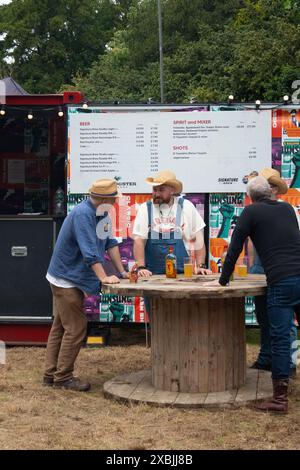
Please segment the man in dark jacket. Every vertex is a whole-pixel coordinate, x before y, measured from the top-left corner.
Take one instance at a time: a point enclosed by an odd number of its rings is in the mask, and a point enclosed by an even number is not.
[[[294,307],[300,303],[300,236],[298,224],[295,212],[292,206],[284,202],[279,202],[271,199],[271,192],[269,184],[265,178],[259,176],[250,180],[247,186],[247,192],[254,203],[243,210],[233,234],[221,275],[218,282],[223,286],[227,285],[245,241],[249,235],[259,256],[267,278],[267,306],[270,329],[272,358],[273,400],[256,405],[257,409],[264,411],[287,412],[288,406],[288,389],[290,362],[290,329],[294,311]]]

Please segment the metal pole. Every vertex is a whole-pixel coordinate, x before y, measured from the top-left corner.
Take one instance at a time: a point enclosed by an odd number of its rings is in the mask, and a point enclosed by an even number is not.
[[[163,61],[163,46],[162,25],[162,21],[161,4],[161,0],[157,0],[158,15],[159,35],[159,44],[160,64],[160,85],[161,103],[164,103],[164,82]]]

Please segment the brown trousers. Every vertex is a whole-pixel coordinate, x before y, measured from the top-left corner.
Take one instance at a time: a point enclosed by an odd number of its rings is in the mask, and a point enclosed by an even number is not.
[[[63,382],[73,377],[74,364],[84,340],[86,336],[87,323],[86,317],[83,311],[83,302],[84,296],[83,292],[76,288],[63,288],[57,287],[51,284],[51,288],[53,296],[54,318],[47,345],[45,377],[49,378],[53,378],[55,383]]]

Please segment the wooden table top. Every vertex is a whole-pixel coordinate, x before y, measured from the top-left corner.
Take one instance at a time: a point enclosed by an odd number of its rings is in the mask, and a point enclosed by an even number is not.
[[[102,284],[102,292],[108,294],[116,294],[126,296],[139,296],[186,299],[219,298],[257,296],[266,294],[266,280],[265,275],[249,274],[244,277],[239,277],[235,274],[235,279],[227,286],[207,286],[206,283],[214,279],[218,279],[220,275],[195,275],[189,279],[184,278],[184,275],[180,275],[175,279],[169,279],[164,275],[154,275],[148,279],[139,278],[138,283],[130,283],[129,280],[123,280],[118,284]]]

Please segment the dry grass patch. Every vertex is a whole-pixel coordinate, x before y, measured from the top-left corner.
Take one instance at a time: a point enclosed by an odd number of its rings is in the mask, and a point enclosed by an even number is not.
[[[290,400],[290,413],[286,416],[278,416],[261,414],[248,408],[212,411],[204,410],[186,410],[166,408],[157,408],[146,405],[136,405],[132,406],[105,399],[103,395],[103,383],[118,374],[150,367],[150,352],[143,343],[130,345],[130,332],[126,332],[126,346],[122,337],[113,340],[113,346],[96,350],[88,349],[81,350],[77,363],[76,374],[91,381],[92,389],[90,393],[82,394],[44,387],[41,384],[45,353],[45,348],[10,348],[7,354],[8,364],[0,369],[0,449],[107,449],[111,450],[130,449],[300,449],[300,382],[298,378]],[[248,343],[247,352],[249,364],[255,359],[258,347]]]

